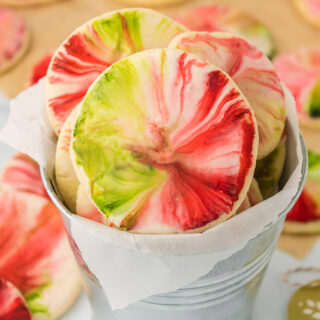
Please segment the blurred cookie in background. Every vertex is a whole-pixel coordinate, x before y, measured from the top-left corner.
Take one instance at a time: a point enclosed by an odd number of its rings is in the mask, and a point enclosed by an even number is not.
[[[31,193],[49,199],[41,179],[39,168],[36,162],[25,154],[19,153],[11,158],[6,164],[2,172],[0,180],[0,189],[13,189],[13,190]]]
[[[80,273],[70,248],[62,219],[58,210],[48,198],[42,185],[38,165],[26,155],[17,154],[5,167],[0,183],[0,278],[10,282],[21,292],[34,320],[49,320],[56,319],[69,309],[80,293],[81,283]]]
[[[28,28],[25,22],[15,11],[5,7],[0,6],[0,70],[0,74],[4,72],[13,66],[23,57],[27,50],[30,40],[30,36]]]
[[[242,37],[254,45],[270,58],[274,57],[275,50],[273,37],[269,29],[262,23],[254,18],[236,8],[223,5],[209,5],[207,6],[200,6],[189,9],[183,12],[179,15],[175,17],[176,20],[183,24],[188,28],[194,31],[203,31],[212,32],[216,31],[229,32]]]
[[[296,101],[297,110],[299,117],[299,121],[301,126],[314,129],[320,131],[320,45],[319,47],[307,48],[301,48],[296,51],[282,54],[276,57],[274,61],[274,64],[280,78],[291,91]]]
[[[286,233],[299,234],[305,234],[320,233],[320,155],[309,150],[308,154],[309,158],[309,165],[307,179],[304,189],[299,199],[293,208],[289,213],[286,220],[283,231]]]
[[[295,5],[298,10],[305,19],[309,22],[316,27],[320,29],[320,1],[318,0],[294,0]]]

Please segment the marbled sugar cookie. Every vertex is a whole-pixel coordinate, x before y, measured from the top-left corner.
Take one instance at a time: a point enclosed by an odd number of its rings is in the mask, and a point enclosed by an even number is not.
[[[254,45],[270,58],[272,58],[275,52],[274,43],[272,35],[268,28],[263,24],[254,18],[239,10],[239,9],[223,5],[210,5],[206,6],[201,6],[189,9],[175,19],[191,30],[195,31],[216,32],[214,31],[228,32],[242,37]]]
[[[81,281],[79,272],[70,249],[62,220],[58,210],[49,200],[42,183],[38,165],[30,158],[22,154],[18,154],[9,161],[4,170],[0,183],[0,257],[0,277],[9,281],[21,291],[35,320],[48,320],[55,319],[67,310],[76,299],[81,289]]]
[[[20,58],[24,55],[27,49],[29,42],[29,32],[25,23],[23,19],[14,11],[8,8],[2,7],[0,5],[0,73],[4,72],[18,62]]]
[[[32,320],[32,315],[23,296],[19,290],[9,282],[1,278],[0,279],[0,319],[5,320]]]
[[[72,256],[61,217],[54,205],[47,199],[28,193],[12,190],[0,191],[0,241],[7,240],[0,247],[0,277],[9,281],[21,291],[25,298],[35,319],[47,320],[56,319],[71,306],[80,292],[81,282],[78,268]]]
[[[216,65],[231,76],[251,105],[257,118],[259,133],[259,145],[258,158],[260,159],[266,156],[275,149],[281,138],[285,125],[286,115],[284,93],[282,89],[280,81],[271,62],[262,52],[242,38],[233,35],[229,33],[224,33],[216,32],[212,33],[204,32],[187,32],[176,36],[169,45],[170,48],[175,48],[192,53]]]
[[[71,157],[77,175],[93,203],[108,220],[109,224],[125,230],[142,233],[162,233],[201,232],[233,216],[245,198],[251,184],[255,167],[258,147],[258,130],[254,114],[248,102],[228,75],[213,65],[190,54],[174,49],[154,49],[135,54],[112,65],[92,85],[82,103],[81,110],[74,127],[71,149]]]
[[[43,185],[40,174],[39,168],[36,162],[26,155],[21,153],[18,153],[9,160],[5,166],[0,180],[1,189],[12,189],[17,191],[21,191],[39,195],[39,196],[49,198]]]
[[[106,14],[87,22],[72,33],[68,39],[61,45],[54,55],[47,74],[46,101],[49,117],[54,130],[58,135],[65,120],[78,103],[82,100],[91,84],[104,70],[115,62],[124,58],[136,52],[152,48],[161,48],[166,47],[173,37],[182,32],[187,31],[185,27],[158,12],[148,9],[125,9]]]

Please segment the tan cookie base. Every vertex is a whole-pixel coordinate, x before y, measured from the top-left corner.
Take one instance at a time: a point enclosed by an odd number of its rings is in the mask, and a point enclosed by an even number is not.
[[[71,161],[70,154],[71,137],[74,124],[81,109],[81,104],[79,104],[73,111],[69,116],[65,122],[60,133],[57,145],[55,161],[55,171],[56,179],[60,193],[64,200],[64,201],[71,212],[76,213],[76,203],[79,184],[79,181],[76,175]]]
[[[289,234],[311,234],[320,233],[320,219],[310,222],[303,223],[299,222],[286,221],[284,225],[283,232]]]

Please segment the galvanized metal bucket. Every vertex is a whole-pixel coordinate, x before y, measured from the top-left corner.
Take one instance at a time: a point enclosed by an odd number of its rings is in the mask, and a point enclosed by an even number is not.
[[[61,213],[68,233],[70,237],[70,243],[83,275],[86,291],[90,301],[95,320],[143,320],[147,319],[162,320],[251,320],[252,310],[259,286],[272,255],[281,232],[286,215],[294,205],[303,189],[307,171],[307,154],[303,139],[300,135],[303,156],[302,177],[298,190],[293,199],[288,199],[287,209],[279,213],[278,219],[268,226],[255,238],[249,241],[245,247],[228,258],[218,263],[208,274],[189,285],[174,292],[163,294],[158,294],[130,305],[124,309],[112,311],[99,282],[87,267],[74,241],[71,237],[70,226],[70,211],[66,208],[56,192],[55,183],[49,176],[44,168],[41,169],[42,178],[46,189],[50,197]]]

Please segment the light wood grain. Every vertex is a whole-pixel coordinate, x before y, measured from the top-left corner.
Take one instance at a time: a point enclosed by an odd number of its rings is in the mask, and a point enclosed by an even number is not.
[[[56,49],[59,44],[78,26],[91,18],[109,11],[124,7],[123,3],[109,0],[64,0],[40,6],[21,8],[17,9],[25,19],[32,33],[32,43],[29,51],[20,63],[6,73],[0,76],[0,90],[12,98],[24,88],[29,70],[34,63],[45,54]],[[293,50],[301,46],[311,46],[320,45],[320,32],[314,28],[296,11],[292,0],[208,0],[191,1],[175,6],[165,7],[157,7],[157,9],[173,17],[186,8],[191,6],[214,3],[229,4],[244,10],[259,19],[268,26],[273,33],[277,51],[279,53]],[[318,237],[297,237],[284,235],[279,242],[279,248],[298,258],[303,258],[313,246]],[[320,153],[319,131],[304,130],[304,136],[308,146]]]

